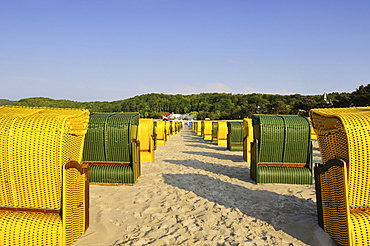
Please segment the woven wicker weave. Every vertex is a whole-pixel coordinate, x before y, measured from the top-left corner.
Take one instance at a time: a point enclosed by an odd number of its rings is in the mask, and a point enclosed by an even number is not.
[[[317,109],[311,110],[312,125],[317,135],[321,154],[324,165],[315,172],[315,178],[319,184],[316,191],[319,199],[318,202],[322,206],[318,210],[319,218],[325,231],[329,233],[333,239],[342,245],[370,245],[370,188],[369,190],[370,176],[370,107],[357,107],[352,108],[324,109]]]
[[[305,117],[295,116],[267,115],[253,115],[252,118],[254,141],[251,145],[251,178],[258,183],[279,183],[302,184],[312,184],[312,149],[310,127],[309,121]]]
[[[83,159],[84,163],[90,164],[91,172],[90,183],[95,184],[119,185],[124,184],[133,184],[140,175],[140,157],[135,156],[140,154],[140,148],[137,140],[138,136],[139,114],[137,113],[100,113],[98,114],[91,114],[90,118],[89,127],[86,136]],[[121,179],[106,177],[107,174],[122,176],[126,176],[126,174],[114,174],[115,171],[127,172],[127,168],[116,168],[116,165],[128,166],[132,170],[128,172],[132,175],[132,179]],[[97,174],[94,172],[99,172],[100,170],[104,170],[104,174]],[[106,165],[106,168],[98,167],[94,167],[97,165]],[[121,182],[107,182],[113,180],[118,180]],[[94,150],[100,150],[96,154]],[[111,168],[113,170],[106,171]]]
[[[230,122],[227,122],[228,133],[227,136],[227,149],[231,151],[243,151],[243,144],[244,132],[243,121],[234,121]]]
[[[140,158],[142,162],[153,162],[154,160],[154,141],[153,130],[154,120],[152,119],[146,119],[142,118],[140,119],[138,136],[140,143]]]
[[[87,173],[88,167],[82,168],[79,163],[82,158],[83,143],[89,117],[89,111],[85,110],[17,107],[0,107],[0,140],[3,144],[0,153],[0,245],[70,245],[84,232],[88,225],[88,190]]]

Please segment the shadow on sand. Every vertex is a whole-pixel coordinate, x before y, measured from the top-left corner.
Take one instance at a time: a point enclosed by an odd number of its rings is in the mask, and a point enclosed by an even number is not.
[[[163,174],[165,183],[179,188],[184,190],[191,191],[200,196],[208,200],[224,206],[228,208],[237,208],[244,214],[266,222],[272,225],[277,230],[281,230],[309,245],[337,245],[330,238],[317,224],[316,205],[315,201],[299,198],[295,196],[283,195],[264,190],[252,190],[242,186],[229,183],[201,174]]]
[[[215,158],[223,160],[230,160],[234,162],[245,162],[243,158],[243,155],[241,151],[240,154],[241,155],[231,155],[220,153],[211,152],[213,153],[206,152],[190,151],[183,151],[183,153],[187,154],[198,155],[202,156]]]
[[[245,182],[247,182],[255,184],[255,183],[251,181],[250,176],[250,169],[246,167],[235,167],[217,164],[204,162],[203,161],[195,160],[187,159],[189,160],[163,160],[166,162],[173,164],[181,165],[210,172],[227,176],[231,178],[235,178]]]

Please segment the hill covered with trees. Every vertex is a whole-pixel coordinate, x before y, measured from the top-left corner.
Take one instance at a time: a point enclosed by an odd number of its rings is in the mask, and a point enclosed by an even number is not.
[[[297,94],[289,95],[257,94],[206,93],[187,95],[173,95],[153,93],[137,96],[119,101],[105,102],[98,101],[94,102],[80,102],[68,100],[57,100],[48,98],[40,97],[27,98],[16,101],[12,101],[5,99],[0,99],[0,105],[8,105],[42,107],[83,108],[88,109],[92,112],[140,112],[141,117],[161,118],[164,113],[173,113],[182,114],[189,113],[199,119],[209,118],[214,119],[236,119],[250,116],[258,111],[265,114],[300,114],[307,115],[309,110],[313,108],[324,107],[336,107],[365,106],[370,104],[370,83],[366,86],[361,86],[351,93],[328,93],[325,101],[323,95],[313,95],[309,96]]]

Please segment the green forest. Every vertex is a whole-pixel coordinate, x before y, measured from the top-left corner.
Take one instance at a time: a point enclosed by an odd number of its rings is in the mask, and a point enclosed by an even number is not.
[[[206,93],[187,95],[182,95],[178,94],[174,95],[154,93],[141,95],[122,100],[109,102],[105,101],[85,102],[80,102],[68,100],[58,100],[41,97],[24,98],[17,101],[13,101],[5,99],[0,99],[0,105],[7,105],[39,107],[79,108],[88,109],[92,112],[139,112],[142,118],[162,118],[162,115],[167,113],[184,114],[188,114],[200,120],[207,118],[214,120],[223,119],[239,119],[248,117],[258,112],[264,114],[279,114],[302,115],[307,116],[310,109],[324,107],[337,107],[366,106],[370,104],[370,84],[361,86],[351,93],[344,92],[340,93],[335,92],[327,94],[325,99],[324,95],[306,95],[294,94],[290,95],[258,94],[259,93],[247,94],[211,93]]]

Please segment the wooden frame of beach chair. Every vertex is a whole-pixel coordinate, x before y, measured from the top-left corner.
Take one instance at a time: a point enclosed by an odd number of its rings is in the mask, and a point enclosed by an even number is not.
[[[252,119],[254,140],[251,146],[251,179],[258,183],[276,183],[299,184],[312,184],[313,179],[312,168],[312,147],[310,127],[309,121],[305,118],[300,116],[285,115],[252,115]]]
[[[83,163],[90,165],[90,184],[107,185],[133,185],[141,174],[140,151],[140,142],[138,139],[139,113],[133,112],[125,113],[95,113],[91,114],[85,142],[83,157]]]
[[[41,108],[11,107],[0,107],[0,138],[2,145],[0,156],[0,245],[4,246],[25,245],[71,245],[87,228],[89,224],[89,190],[88,175],[89,167],[81,164],[84,137],[86,133],[89,114],[87,110]]]
[[[315,109],[311,110],[311,116],[312,124],[318,137],[318,141],[323,164],[315,166],[315,181],[317,200],[319,225],[340,245],[370,245],[370,190],[369,186],[370,180],[370,145],[370,107],[354,107],[350,108]]]
[[[138,138],[140,142],[140,158],[141,162],[153,162],[154,160],[154,148],[155,150],[154,141],[153,131],[154,124],[154,120],[152,119],[141,118],[139,121],[139,125]]]
[[[244,134],[243,141],[243,158],[247,163],[251,163],[251,144],[253,141],[253,132],[252,119],[250,118],[244,118],[243,121]]]
[[[231,121],[227,122],[228,133],[227,136],[227,149],[231,151],[243,151],[243,142],[244,134],[243,121]]]

